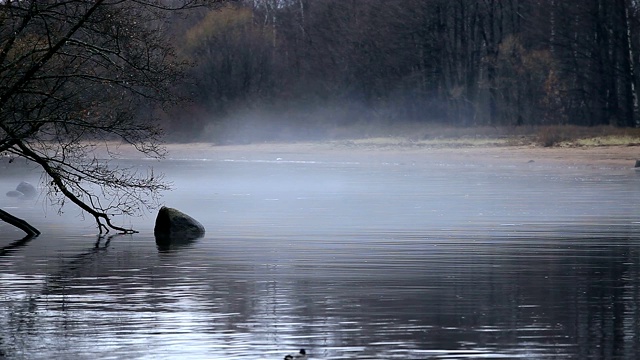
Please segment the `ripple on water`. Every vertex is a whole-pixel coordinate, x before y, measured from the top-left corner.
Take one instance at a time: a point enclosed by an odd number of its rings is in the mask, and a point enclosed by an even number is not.
[[[640,270],[637,177],[539,169],[437,166],[363,163],[355,164],[291,159],[286,161],[176,161],[160,164],[176,184],[176,191],[166,195],[167,204],[187,211],[207,226],[207,236],[190,244],[158,252],[148,219],[132,220],[141,234],[112,238],[110,242],[81,234],[92,233],[83,225],[61,226],[57,220],[46,219],[41,237],[0,257],[0,352],[16,359],[175,359],[280,359],[304,346],[314,359],[341,359],[588,358],[595,353],[614,359],[637,358],[638,341]]]

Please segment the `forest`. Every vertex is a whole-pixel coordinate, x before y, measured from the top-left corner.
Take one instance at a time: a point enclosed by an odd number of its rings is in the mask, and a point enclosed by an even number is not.
[[[640,56],[640,7],[636,0],[369,0],[254,0],[232,2],[219,9],[202,10],[187,17],[175,18],[171,25],[179,53],[192,63],[187,84],[178,90],[189,102],[161,114],[168,138],[209,138],[253,128],[255,138],[277,139],[295,135],[305,137],[336,135],[340,128],[355,126],[398,126],[409,123],[431,123],[463,127],[486,126],[533,126],[558,125],[639,127],[638,95]]]

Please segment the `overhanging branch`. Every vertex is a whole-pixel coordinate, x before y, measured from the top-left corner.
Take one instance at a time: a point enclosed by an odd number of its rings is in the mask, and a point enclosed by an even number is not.
[[[0,219],[24,231],[28,235],[26,236],[32,237],[40,235],[41,232],[24,220],[16,217],[1,209],[0,210]]]
[[[136,233],[137,231],[116,226],[112,224],[110,218],[107,214],[96,210],[84,202],[71,192],[64,183],[59,173],[53,168],[52,168],[47,160],[36,153],[23,143],[19,141],[16,145],[18,146],[24,155],[41,166],[46,173],[50,176],[55,185],[63,194],[67,198],[82,209],[93,216],[98,226],[99,232],[102,234],[104,232],[108,233],[110,228],[123,233]]]

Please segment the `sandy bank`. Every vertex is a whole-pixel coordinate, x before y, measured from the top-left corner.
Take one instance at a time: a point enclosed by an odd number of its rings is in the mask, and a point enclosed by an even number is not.
[[[361,144],[345,141],[344,142],[260,144],[217,146],[205,143],[179,144],[167,144],[168,158],[238,159],[257,160],[297,160],[378,162],[382,161],[424,163],[441,162],[471,164],[495,164],[512,165],[536,163],[541,165],[604,168],[634,168],[636,159],[640,159],[640,146],[552,147],[524,146],[437,147],[415,146],[408,144]]]

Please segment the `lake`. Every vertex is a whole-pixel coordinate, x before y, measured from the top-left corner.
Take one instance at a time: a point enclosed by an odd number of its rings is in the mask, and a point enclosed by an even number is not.
[[[36,225],[44,234],[28,242],[16,242],[23,234],[0,222],[0,358],[18,359],[279,359],[304,347],[311,359],[640,359],[640,172],[630,169],[545,166],[534,162],[515,165],[479,164],[386,157],[364,157],[356,161],[333,157],[260,154],[253,157],[171,158],[162,161],[122,160],[124,164],[143,167],[151,164],[175,186],[160,201],[198,219],[208,231],[202,239],[159,249],[153,237],[154,215],[116,221],[116,225],[133,226],[139,234],[98,237],[92,218],[82,218],[71,205],[61,215],[44,200],[22,201],[2,196],[1,208]],[[38,173],[25,168],[15,172],[1,159],[0,192],[12,190],[23,179],[38,183]]]

